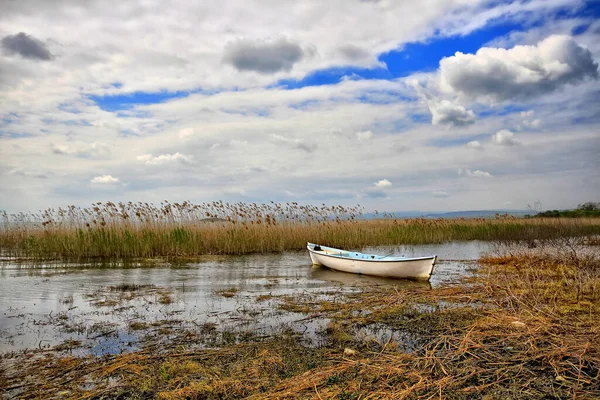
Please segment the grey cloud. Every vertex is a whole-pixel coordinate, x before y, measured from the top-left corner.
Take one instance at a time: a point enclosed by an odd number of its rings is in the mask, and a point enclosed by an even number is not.
[[[256,41],[245,39],[228,44],[225,49],[223,61],[234,66],[237,70],[244,71],[252,71],[264,74],[275,73],[281,71],[289,71],[293,68],[294,64],[298,62],[304,57],[312,54],[314,50],[310,49],[304,49],[297,43],[288,40],[283,37],[277,40],[270,42],[258,40]]]
[[[348,44],[339,47],[338,50],[343,57],[351,61],[356,61],[363,60],[370,57],[371,53],[367,50],[361,47],[356,46],[352,44]]]
[[[564,85],[578,83],[587,78],[597,79],[598,75],[598,66],[589,50],[581,46],[569,36],[553,35],[540,42],[535,46],[516,46],[512,49],[492,48],[481,48],[474,54],[465,54],[458,52],[454,56],[445,58],[440,61],[440,75],[442,89],[448,92],[465,95],[472,98],[485,97],[500,101],[512,99],[524,99],[550,92]]]
[[[44,61],[51,60],[53,56],[43,42],[25,33],[21,32],[15,35],[10,35],[6,36],[0,40],[0,43],[5,53],[13,55],[19,55],[25,58],[35,59]]]

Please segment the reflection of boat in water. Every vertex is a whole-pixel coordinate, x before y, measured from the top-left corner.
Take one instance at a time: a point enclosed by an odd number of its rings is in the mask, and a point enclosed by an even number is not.
[[[394,286],[402,288],[415,288],[430,289],[431,287],[430,282],[423,280],[411,280],[405,279],[401,280],[397,279],[363,275],[359,275],[352,273],[347,273],[333,270],[326,267],[314,265],[311,271],[311,278],[316,279],[340,283],[346,286],[352,286],[367,285]]]
[[[419,257],[415,258],[382,256],[349,251],[308,243],[307,247],[312,263],[316,265],[321,265],[339,271],[358,274],[394,278],[401,278],[429,280],[433,271],[437,256]]]

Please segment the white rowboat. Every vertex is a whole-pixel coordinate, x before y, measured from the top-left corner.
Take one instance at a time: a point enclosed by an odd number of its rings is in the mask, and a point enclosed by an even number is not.
[[[308,243],[307,247],[311,260],[314,265],[321,265],[334,270],[351,273],[384,277],[429,280],[433,272],[434,266],[437,259],[436,255],[432,256],[413,258],[401,257],[383,256],[354,252]]]

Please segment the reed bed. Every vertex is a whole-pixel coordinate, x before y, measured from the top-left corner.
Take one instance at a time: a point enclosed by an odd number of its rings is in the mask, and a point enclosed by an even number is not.
[[[438,243],[457,240],[531,240],[575,236],[600,235],[600,219],[594,218],[541,218],[519,219],[505,215],[498,215],[492,219],[398,219],[384,212],[379,219],[363,219],[363,207],[322,206],[307,206],[291,203],[248,204],[215,202],[196,205],[189,202],[171,204],[165,201],[158,206],[146,203],[96,203],[90,208],[71,207],[45,210],[38,213],[0,214],[0,248],[5,256],[39,259],[117,259],[171,257],[191,257],[208,254],[223,254],[234,255],[304,249],[307,241],[345,248],[358,249],[370,245],[388,245]]]

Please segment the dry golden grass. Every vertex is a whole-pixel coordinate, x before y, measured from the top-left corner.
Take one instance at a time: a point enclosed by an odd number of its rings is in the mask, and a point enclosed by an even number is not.
[[[139,203],[116,204],[108,202],[84,209],[72,206],[65,209],[47,210],[40,214],[3,215],[0,233],[0,247],[5,255],[41,259],[117,259],[171,257],[191,257],[209,254],[240,254],[303,250],[307,241],[343,248],[359,249],[368,245],[388,245],[434,243],[458,240],[531,240],[575,236],[600,235],[600,218],[576,218],[520,219],[500,214],[494,219],[396,219],[389,215],[383,215],[381,219],[371,220],[361,219],[361,206],[349,208],[338,206],[302,206],[295,203],[258,205],[241,203],[231,204],[219,202],[197,205],[186,202],[179,204],[161,203],[160,207]]]

